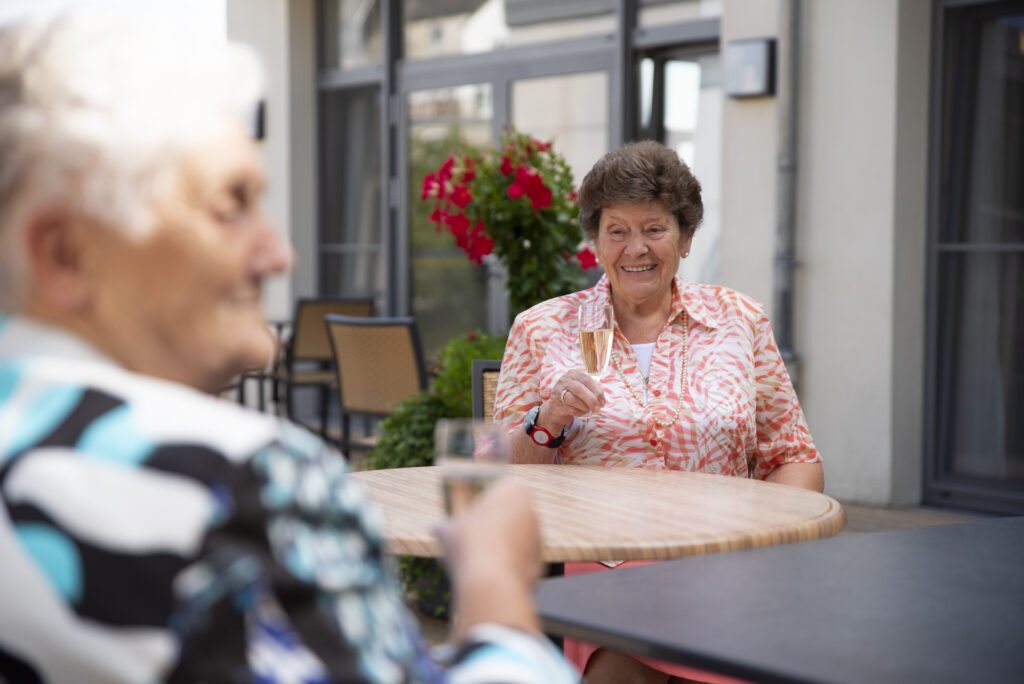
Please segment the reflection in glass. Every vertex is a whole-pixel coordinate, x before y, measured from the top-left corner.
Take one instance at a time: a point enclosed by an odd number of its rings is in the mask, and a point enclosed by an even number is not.
[[[659,140],[676,151],[689,166],[701,184],[705,218],[694,239],[689,257],[681,263],[680,274],[688,280],[712,284],[719,283],[721,206],[721,114],[722,103],[720,79],[721,61],[718,52],[690,53],[652,56],[642,60],[640,66],[640,124],[643,137]]]
[[[939,261],[938,281],[940,289],[938,364],[938,443],[947,470],[958,474],[1024,481],[1024,313],[1024,253],[989,254],[960,252],[944,254]]]
[[[320,26],[323,57],[322,67],[330,69],[348,69],[381,64],[383,52],[380,4],[379,0],[323,0]]]
[[[937,459],[942,473],[995,480],[1001,488],[1011,481],[1019,488],[1024,479],[1024,233],[1024,88],[1020,87],[1024,68],[1024,14],[998,16],[998,8],[1011,5],[982,5],[947,11],[943,80],[943,149],[938,218],[939,223],[935,285],[937,289],[936,404]]]
[[[521,0],[465,0],[450,2],[434,0],[406,0],[402,5],[402,24],[404,28],[404,58],[420,59],[459,54],[477,54],[515,45],[526,45],[610,33],[615,31],[615,18],[611,2],[578,3],[547,3],[541,12]]]
[[[577,185],[598,158],[608,151],[608,74],[602,71],[541,78],[526,79],[515,81],[512,88],[512,122],[517,129],[543,141],[553,141],[556,149],[570,165]]]
[[[409,195],[407,199],[410,223],[411,305],[422,339],[426,359],[435,361],[439,351],[450,338],[478,329],[487,330],[487,270],[471,263],[448,232],[438,233],[435,225],[428,218],[432,208],[420,200],[422,181],[426,174],[435,171],[448,156],[468,144],[481,145],[489,142],[493,112],[490,84],[476,84],[448,88],[411,92],[408,97],[409,120]]]
[[[383,299],[385,294],[383,259],[380,129],[381,114],[376,87],[325,93],[322,97],[321,151],[323,166],[321,191],[320,292],[325,295],[356,296],[377,296],[377,310],[386,310]]]
[[[1024,15],[974,23],[955,24],[948,42],[955,47],[957,63],[947,66],[951,81],[949,89],[956,101],[945,126],[950,148],[960,153],[963,172],[951,175],[952,191],[943,193],[941,241],[998,242],[1024,242],[1024,74],[1024,47],[1021,43],[1024,32]],[[965,25],[974,27],[974,31],[963,30]]]
[[[722,0],[678,0],[673,2],[659,2],[641,3],[638,15],[638,25],[644,28],[722,16]]]

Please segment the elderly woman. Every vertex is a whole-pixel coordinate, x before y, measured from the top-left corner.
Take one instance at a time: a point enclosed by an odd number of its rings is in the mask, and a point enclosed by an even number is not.
[[[207,44],[144,24],[88,15],[0,29],[0,587],[0,682],[441,682],[573,682],[577,676],[539,631],[530,586],[540,572],[539,530],[526,491],[509,483],[493,487],[442,532],[456,593],[455,646],[439,661],[427,652],[386,560],[376,520],[341,455],[305,430],[210,395],[244,369],[263,365],[274,349],[260,305],[262,282],[289,269],[292,252],[265,218],[260,201],[265,182],[261,156],[246,128],[260,96],[260,70],[250,51],[220,42]]]
[[[703,216],[700,184],[676,154],[655,141],[631,143],[602,157],[584,179],[579,192],[581,224],[586,238],[592,242],[605,274],[595,287],[538,304],[516,317],[504,355],[495,406],[495,417],[512,432],[513,459],[522,463],[591,464],[685,470],[762,479],[821,491],[823,484],[821,463],[761,304],[728,288],[687,282],[676,274]],[[597,380],[585,373],[578,343],[577,309],[584,301],[613,306],[616,321],[609,370]],[[566,651],[591,681],[666,681],[666,676],[620,654],[584,648],[568,641]],[[567,566],[567,573],[583,570]]]

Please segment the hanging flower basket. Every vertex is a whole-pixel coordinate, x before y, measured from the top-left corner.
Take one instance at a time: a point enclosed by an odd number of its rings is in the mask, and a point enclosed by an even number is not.
[[[506,289],[514,314],[547,299],[578,290],[584,282],[582,270],[598,265],[594,253],[582,242],[578,219],[578,205],[571,172],[565,160],[555,152],[550,142],[543,142],[506,127],[499,146],[466,150],[448,157],[438,169],[422,178],[421,200],[432,204],[433,210],[429,217],[439,232],[448,231],[473,263],[482,264],[485,256],[494,254],[509,273]]]

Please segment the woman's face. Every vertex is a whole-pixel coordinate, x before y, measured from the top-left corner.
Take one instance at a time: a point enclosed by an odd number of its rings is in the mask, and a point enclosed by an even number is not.
[[[691,238],[684,238],[675,217],[659,202],[638,203],[613,205],[602,209],[595,246],[598,259],[606,271],[615,297],[632,306],[656,303],[665,297],[670,297],[671,285],[681,258],[689,249]]]
[[[259,206],[265,178],[256,148],[240,131],[207,144],[184,157],[176,171],[174,182],[154,199],[155,228],[141,238],[103,230],[102,266],[96,308],[112,341],[108,347],[123,364],[137,371],[182,382],[201,389],[216,390],[238,373],[265,364],[274,352],[274,342],[268,331],[261,305],[262,280],[289,269],[292,252],[265,219]]]

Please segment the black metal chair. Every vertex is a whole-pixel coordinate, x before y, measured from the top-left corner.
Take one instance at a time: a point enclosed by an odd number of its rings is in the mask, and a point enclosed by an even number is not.
[[[336,378],[331,347],[324,325],[325,315],[337,314],[367,318],[373,315],[373,298],[301,298],[296,301],[290,337],[282,343],[283,352],[278,367],[273,370],[270,376],[273,382],[273,400],[279,407],[283,405],[285,414],[291,419],[299,422],[295,415],[295,389],[303,387],[310,387],[319,389],[320,420],[319,425],[303,424],[317,431],[326,438],[328,434],[328,411],[330,400],[330,388]]]

